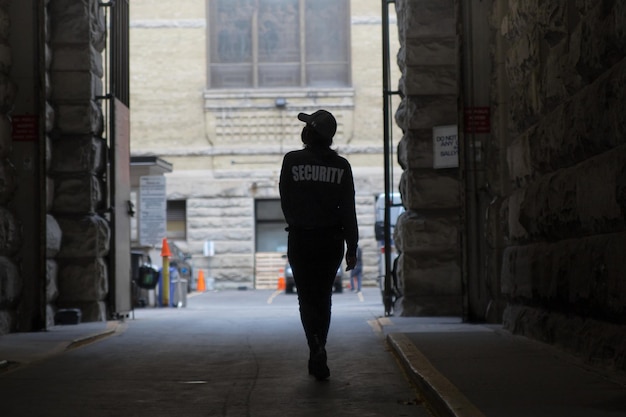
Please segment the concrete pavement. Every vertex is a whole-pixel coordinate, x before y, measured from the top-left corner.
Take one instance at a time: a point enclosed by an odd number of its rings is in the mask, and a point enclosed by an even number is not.
[[[376,317],[369,324],[382,334],[433,413],[441,417],[607,417],[626,416],[626,377],[622,374],[595,369],[549,346],[524,338],[511,335],[497,326],[466,324],[455,318]],[[37,362],[79,346],[98,341],[115,334],[124,333],[127,323],[122,322],[84,323],[77,325],[57,326],[45,332],[0,336],[0,375],[28,364]]]
[[[626,417],[626,375],[592,367],[554,347],[522,337],[515,336],[495,325],[472,325],[448,318],[417,318],[394,317],[379,319],[391,347],[422,394],[439,417]]]

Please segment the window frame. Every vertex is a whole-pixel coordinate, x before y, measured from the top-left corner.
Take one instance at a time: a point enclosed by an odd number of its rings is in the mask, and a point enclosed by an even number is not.
[[[309,81],[311,75],[316,73],[309,68],[320,64],[313,60],[307,60],[306,37],[307,28],[305,24],[306,18],[305,14],[307,1],[312,0],[297,0],[300,12],[299,17],[300,21],[299,28],[300,36],[299,63],[299,85],[293,85],[284,84],[269,86],[264,85],[259,81],[260,75],[260,68],[264,65],[271,65],[276,63],[260,63],[258,50],[259,46],[258,35],[254,30],[254,22],[252,30],[252,54],[251,63],[225,63],[221,64],[212,62],[212,48],[217,46],[217,41],[212,32],[212,12],[216,6],[215,0],[207,0],[206,5],[206,85],[208,90],[246,90],[301,89],[347,89],[352,88],[352,65],[351,42],[351,21],[350,0],[335,0],[344,2],[346,14],[344,35],[345,43],[345,56],[339,57],[341,60],[328,61],[328,65],[341,65],[345,67],[345,72],[342,72],[342,76],[335,79],[336,83],[326,82],[316,84]],[[227,85],[213,85],[212,69],[219,65],[236,67],[240,66],[251,66],[251,83],[242,87],[235,87]]]

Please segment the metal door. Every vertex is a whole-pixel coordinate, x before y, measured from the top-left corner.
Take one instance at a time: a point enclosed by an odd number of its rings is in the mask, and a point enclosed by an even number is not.
[[[111,247],[109,259],[109,312],[114,317],[124,317],[132,310],[130,231],[130,219],[134,211],[130,197],[130,133],[129,88],[129,19],[128,0],[118,0],[107,3],[111,11],[110,23],[108,87],[109,110],[108,131],[109,159],[109,188],[111,231]]]

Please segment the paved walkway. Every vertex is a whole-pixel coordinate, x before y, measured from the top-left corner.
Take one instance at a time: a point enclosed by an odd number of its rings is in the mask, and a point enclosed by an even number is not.
[[[440,417],[621,417],[626,416],[626,374],[602,371],[585,366],[581,361],[550,346],[522,337],[514,336],[497,326],[462,324],[457,319],[415,318],[393,317],[389,319],[379,319],[391,346],[423,394]]]
[[[372,326],[385,336],[390,346],[434,413],[442,417],[626,417],[626,375],[612,372],[603,372],[586,366],[576,359],[549,346],[521,337],[513,336],[496,326],[465,324],[454,318],[433,318],[384,317],[374,320]],[[0,336],[0,372],[25,364],[36,362],[65,351],[124,331],[125,323],[109,322],[105,323],[87,323],[71,326],[57,326],[45,332],[7,335]]]

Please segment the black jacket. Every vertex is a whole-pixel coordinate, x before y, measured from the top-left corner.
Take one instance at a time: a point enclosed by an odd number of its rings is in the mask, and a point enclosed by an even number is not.
[[[330,149],[323,149],[317,150],[308,148],[287,153],[283,160],[279,186],[282,210],[290,230],[308,230],[331,229],[341,230],[347,245],[347,254],[355,255],[358,243],[358,231],[355,207],[355,194],[352,170],[348,161]]]

